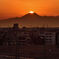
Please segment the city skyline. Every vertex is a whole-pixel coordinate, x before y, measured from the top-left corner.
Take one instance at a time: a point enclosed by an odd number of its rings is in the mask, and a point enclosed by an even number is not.
[[[0,0],[0,59],[59,59],[59,0]]]

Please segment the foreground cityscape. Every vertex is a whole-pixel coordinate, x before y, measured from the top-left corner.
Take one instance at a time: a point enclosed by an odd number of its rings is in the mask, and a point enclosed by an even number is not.
[[[14,24],[14,26],[13,27],[5,28],[0,28],[0,59],[59,59],[59,28],[55,27],[57,28],[47,28],[49,27],[46,28],[42,27],[38,28],[40,27],[35,28],[35,27],[30,28],[22,27],[24,28],[20,28],[19,29],[18,24]]]

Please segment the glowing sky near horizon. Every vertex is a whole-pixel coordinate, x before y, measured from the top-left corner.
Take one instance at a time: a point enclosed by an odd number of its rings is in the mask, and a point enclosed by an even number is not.
[[[29,11],[33,11],[42,16],[58,16],[59,14],[59,0],[0,0],[0,19],[14,17],[19,17],[24,15],[28,13]]]

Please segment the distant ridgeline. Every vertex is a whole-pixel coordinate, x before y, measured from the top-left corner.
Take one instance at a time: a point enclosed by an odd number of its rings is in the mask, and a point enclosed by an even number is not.
[[[29,45],[27,44],[32,45],[54,45],[59,46],[59,28],[42,28],[44,27],[40,28],[25,28],[27,27],[20,28],[19,29],[18,24],[14,24],[14,26],[10,28],[0,28],[0,46],[4,45],[3,46],[5,45],[10,46],[16,45],[15,44],[17,41],[17,45]]]
[[[31,14],[29,13],[21,17],[9,18],[4,20],[0,20],[0,27],[12,27],[14,23],[15,25],[15,23],[22,24],[18,27],[22,26],[21,27],[25,26],[26,27],[48,27],[46,26],[51,27],[59,27],[59,16],[41,16],[35,13]]]

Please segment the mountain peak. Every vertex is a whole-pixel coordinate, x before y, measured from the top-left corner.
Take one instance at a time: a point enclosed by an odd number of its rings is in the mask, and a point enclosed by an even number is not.
[[[29,13],[25,15],[21,18],[30,18],[41,17],[36,13]]]
[[[40,16],[36,13],[29,13],[25,15],[36,16]]]

